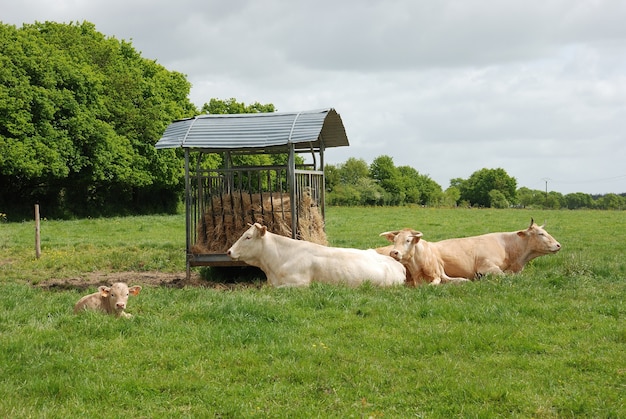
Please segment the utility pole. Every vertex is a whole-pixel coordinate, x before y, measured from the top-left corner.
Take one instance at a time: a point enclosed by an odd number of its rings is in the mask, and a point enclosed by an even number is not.
[[[542,180],[546,181],[545,182],[545,190],[546,206],[548,202],[548,181],[552,179],[549,178],[543,178]]]

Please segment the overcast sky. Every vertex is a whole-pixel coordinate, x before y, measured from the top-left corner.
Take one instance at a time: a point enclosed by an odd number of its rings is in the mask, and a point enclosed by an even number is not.
[[[409,165],[447,189],[451,178],[466,178],[481,168],[502,168],[517,180],[518,187],[562,192],[626,193],[626,0],[343,0],[292,1],[282,0],[54,0],[0,0],[0,21],[18,26],[36,21],[93,22],[100,33],[131,42],[144,58],[154,59],[169,70],[184,73],[192,84],[190,99],[199,107],[213,98],[274,104],[278,111],[296,111],[331,107],[340,112],[351,146],[326,150],[326,163],[339,164],[351,157],[364,159],[369,165],[378,155],[391,155],[396,166]]]

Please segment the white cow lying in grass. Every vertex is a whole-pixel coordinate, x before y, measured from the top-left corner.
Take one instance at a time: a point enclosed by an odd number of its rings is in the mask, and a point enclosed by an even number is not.
[[[405,281],[405,267],[390,257],[382,255],[371,249],[365,250],[329,247],[301,240],[297,240],[268,232],[265,226],[256,223],[247,230],[226,253],[234,260],[239,260],[263,270],[270,284],[275,287],[292,286],[307,286],[314,282],[341,284],[356,286],[366,282],[379,286],[402,285]]]
[[[389,256],[391,256],[391,252],[394,248],[394,244],[392,244],[387,246],[375,248],[374,250],[378,253],[382,255]],[[405,285],[413,286],[417,285],[415,280],[413,279],[410,268],[409,270],[405,263],[402,264],[405,265],[406,273]],[[399,259],[395,258],[393,258],[397,260]],[[402,261],[398,261],[402,263]]]
[[[118,282],[109,287],[103,286],[98,287],[98,292],[82,297],[76,304],[74,308],[74,314],[84,310],[90,310],[101,311],[108,314],[114,314],[118,317],[131,317],[131,314],[125,312],[125,310],[129,295],[135,296],[139,294],[142,288],[141,286],[133,286],[129,288],[126,283]]]

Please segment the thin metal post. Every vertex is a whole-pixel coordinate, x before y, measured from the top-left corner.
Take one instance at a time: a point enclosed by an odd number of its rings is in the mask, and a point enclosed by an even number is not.
[[[35,204],[34,210],[35,214],[35,246],[36,258],[39,259],[41,255],[41,251],[40,228],[40,219],[39,204]]]
[[[297,228],[298,224],[297,215],[298,213],[296,208],[298,204],[297,200],[296,191],[295,157],[294,146],[292,142],[289,146],[288,167],[288,175],[289,183],[288,187],[290,191],[291,213],[292,234],[292,238],[297,238]]]
[[[185,197],[186,219],[186,279],[190,280],[191,271],[190,260],[191,224],[191,190],[190,185],[189,164],[190,166],[189,157],[189,149],[185,147]]]

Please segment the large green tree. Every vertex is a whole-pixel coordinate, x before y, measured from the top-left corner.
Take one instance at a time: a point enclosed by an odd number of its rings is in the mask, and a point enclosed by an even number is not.
[[[339,174],[340,182],[346,184],[352,185],[354,186],[359,184],[363,178],[368,178],[369,170],[368,165],[365,160],[352,157],[347,160],[339,166]]]
[[[475,172],[466,181],[461,181],[459,187],[461,195],[459,199],[467,201],[473,206],[492,207],[492,198],[497,200],[497,206],[503,206],[503,199],[510,203],[516,202],[516,187],[517,183],[516,179],[508,175],[506,171],[502,168],[492,169],[483,168]],[[499,194],[491,191],[499,191]]]
[[[415,168],[408,166],[398,166],[398,170],[400,177],[400,181],[404,192],[406,203],[415,203],[425,205],[429,204],[434,205],[439,203],[443,197],[442,187],[429,177],[430,176],[420,174]]]
[[[564,196],[565,202],[568,209],[591,209],[595,207],[595,204],[591,196],[591,195],[579,192],[577,193],[571,193]]]
[[[44,213],[57,216],[64,214],[85,215],[170,209],[177,203],[182,173],[180,159],[174,150],[155,151],[154,144],[172,120],[193,116],[197,111],[188,98],[190,85],[183,74],[169,71],[154,61],[142,57],[130,43],[98,33],[90,22],[65,24],[46,22],[25,25],[20,28],[0,23],[0,184],[0,206],[13,209],[18,213],[31,207],[34,202],[42,202]]]
[[[326,183],[328,193],[327,197],[327,202],[331,205],[380,205],[384,203],[386,194],[385,190],[378,184],[374,180],[369,177],[369,167],[365,160],[351,157],[342,164],[336,166],[332,165],[327,165],[325,169]]]
[[[395,165],[392,158],[387,155],[382,155],[375,158],[370,166],[370,177],[376,181],[384,190],[388,192],[391,199],[387,204],[391,204],[396,205],[405,203],[405,193],[401,178],[401,173]]]

